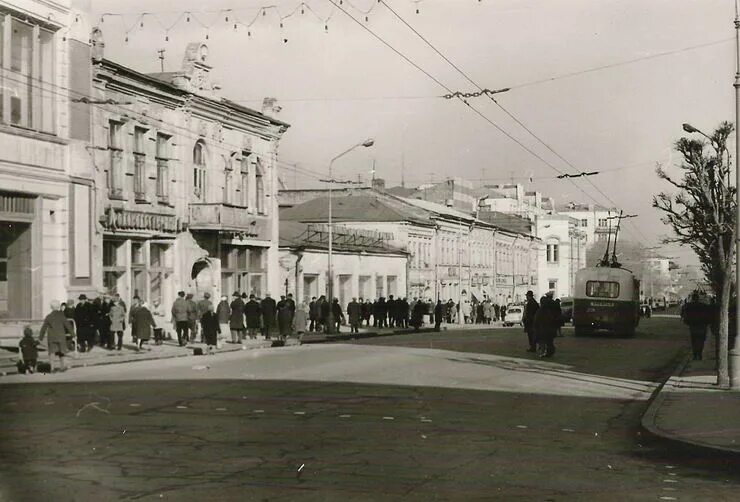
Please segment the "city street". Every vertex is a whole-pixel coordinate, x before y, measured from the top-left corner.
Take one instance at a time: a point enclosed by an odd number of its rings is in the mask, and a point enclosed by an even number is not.
[[[524,335],[518,328],[393,336],[347,343],[253,350],[208,357],[194,357],[80,368],[61,374],[5,377],[0,412],[5,417],[0,440],[1,500],[47,500],[62,493],[75,500],[208,500],[378,500],[382,499],[617,500],[735,500],[740,483],[736,465],[726,458],[692,456],[640,433],[639,422],[653,388],[668,375],[687,341],[677,318],[644,320],[635,339],[574,338],[567,329],[554,359],[543,363],[524,352]],[[37,384],[15,385],[18,380]]]

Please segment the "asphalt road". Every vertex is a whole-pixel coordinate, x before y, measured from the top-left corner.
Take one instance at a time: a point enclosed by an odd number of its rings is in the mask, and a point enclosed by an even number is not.
[[[524,336],[519,330],[465,331],[386,337],[347,344],[247,352],[207,358],[80,369],[63,374],[68,383],[53,382],[60,374],[36,378],[37,385],[0,385],[0,500],[543,500],[737,500],[740,487],[737,464],[717,456],[699,457],[643,436],[638,426],[650,391],[670,370],[688,338],[675,319],[650,319],[634,339],[560,337],[554,362],[541,363],[524,352]],[[420,384],[440,372],[460,385],[447,388]],[[490,383],[490,390],[468,388],[489,377],[507,381]],[[630,390],[629,398],[610,391]]]

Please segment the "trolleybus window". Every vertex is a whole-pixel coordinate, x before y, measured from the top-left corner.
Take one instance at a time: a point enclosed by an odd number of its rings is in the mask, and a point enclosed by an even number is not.
[[[586,286],[586,294],[588,297],[607,298],[617,298],[619,295],[619,282],[595,281],[587,281]]]

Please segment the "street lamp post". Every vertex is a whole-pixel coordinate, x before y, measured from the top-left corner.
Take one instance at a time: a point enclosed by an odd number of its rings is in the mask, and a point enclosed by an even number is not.
[[[370,147],[374,145],[374,140],[370,138],[362,142],[356,144],[332,158],[329,164],[329,179],[327,181],[329,185],[328,200],[328,258],[327,299],[329,305],[326,329],[328,333],[334,333],[333,304],[333,267],[332,258],[333,252],[332,201],[332,189],[334,181],[332,173],[332,168],[335,161],[359,147]]]
[[[740,133],[739,129],[740,125],[740,12],[738,8],[738,1],[735,1],[735,19],[734,19],[736,50],[736,70],[734,83],[736,112],[735,128],[736,150],[735,162],[736,188],[736,232],[735,236],[736,264],[736,268],[735,272],[736,276],[736,298],[740,296],[738,289],[740,286],[740,190],[740,170],[738,167],[738,161],[740,161]],[[740,346],[739,348],[736,335],[734,346],[729,348],[729,359],[730,387],[735,389],[740,388]],[[736,300],[736,329],[740,322],[740,301]]]

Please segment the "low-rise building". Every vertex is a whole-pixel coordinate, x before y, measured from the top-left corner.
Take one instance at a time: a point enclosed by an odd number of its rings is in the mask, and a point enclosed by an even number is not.
[[[352,298],[374,299],[383,296],[405,297],[407,289],[408,252],[388,245],[391,235],[381,232],[355,229],[344,226],[332,226],[332,265],[335,295],[344,309]],[[280,225],[280,261],[281,294],[294,293],[296,300],[307,303],[313,298],[326,293],[328,280],[328,225],[283,220]]]

